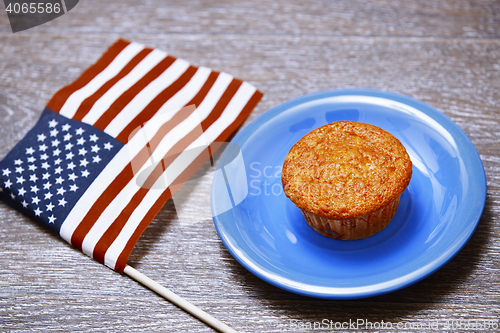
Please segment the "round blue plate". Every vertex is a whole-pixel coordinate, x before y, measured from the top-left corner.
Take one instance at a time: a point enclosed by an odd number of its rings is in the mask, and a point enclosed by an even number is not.
[[[293,99],[271,109],[258,117],[238,133],[231,142],[240,149],[229,146],[222,155],[215,173],[211,191],[211,205],[216,229],[222,241],[232,255],[248,270],[269,283],[292,292],[313,297],[339,299],[368,297],[397,290],[418,281],[439,269],[461,250],[475,230],[483,210],[486,198],[486,179],[483,165],[473,144],[464,132],[444,114],[423,102],[398,94],[366,89],[349,89],[318,92]],[[373,124],[387,130],[399,139],[407,149],[413,163],[413,175],[409,186],[402,195],[396,216],[384,230],[369,238],[353,241],[334,240],[321,235],[308,226],[299,210],[283,193],[281,182],[281,166],[289,150],[300,138],[313,129],[337,120],[351,120]]]

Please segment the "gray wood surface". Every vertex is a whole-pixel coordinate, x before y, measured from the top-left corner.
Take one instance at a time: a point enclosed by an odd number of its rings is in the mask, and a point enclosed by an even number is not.
[[[82,0],[71,12],[49,23],[13,35],[4,8],[0,4],[0,99],[1,159],[35,123],[48,100],[61,87],[71,82],[119,37],[156,47],[196,64],[228,72],[257,86],[265,95],[247,121],[288,99],[319,90],[356,87],[379,89],[405,94],[431,104],[454,120],[471,139],[481,156],[487,176],[488,191],[485,209],[475,233],[459,254],[437,272],[410,287],[385,295],[353,301],[320,300],[295,295],[265,283],[242,267],[227,251],[216,233],[209,210],[211,177],[205,176],[191,182],[169,201],[140,239],[128,263],[204,310],[241,332],[310,332],[304,326],[327,319],[336,322],[363,320],[419,325],[446,320],[478,321],[490,320],[500,325],[500,92],[500,2],[491,0],[343,1],[218,1],[188,0],[178,1]],[[165,332],[212,332],[210,328],[132,280],[97,263],[25,217],[1,203],[0,213],[0,331]]]

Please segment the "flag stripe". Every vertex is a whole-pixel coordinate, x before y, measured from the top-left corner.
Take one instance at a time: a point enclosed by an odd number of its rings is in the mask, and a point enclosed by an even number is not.
[[[104,131],[111,121],[113,121],[124,108],[131,103],[133,99],[155,80],[173,64],[176,59],[171,56],[167,56],[161,61],[149,72],[135,84],[118,98],[113,103],[99,118],[94,124],[94,126]]]
[[[101,72],[110,65],[113,60],[131,43],[120,39],[111,46],[100,58],[97,62],[82,73],[79,78],[69,85],[64,87],[54,94],[54,95],[48,103],[47,108],[55,112],[59,112],[71,94],[87,85],[91,81]]]
[[[104,84],[95,92],[84,100],[82,102],[71,119],[82,121],[87,115],[94,106],[96,102],[121,80],[126,76],[141,62],[153,51],[151,48],[145,48],[135,55],[133,59],[124,66],[118,74],[109,80]],[[86,123],[93,124],[87,120]]]
[[[93,94],[105,84],[109,80],[118,75],[123,68],[141,51],[144,49],[144,46],[136,43],[130,43],[104,70],[97,75],[85,86],[71,94],[59,111],[60,114],[68,118],[72,118],[83,101]]]

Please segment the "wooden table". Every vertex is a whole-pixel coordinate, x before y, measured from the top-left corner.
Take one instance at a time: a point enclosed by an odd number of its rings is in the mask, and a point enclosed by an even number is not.
[[[53,21],[26,31],[13,34],[2,5],[0,19],[0,126],[2,133],[1,157],[5,156],[35,123],[48,100],[61,87],[71,82],[119,37],[156,47],[196,64],[228,72],[257,86],[265,95],[245,124],[272,107],[297,96],[322,90],[357,87],[393,91],[422,100],[446,114],[467,133],[479,152],[486,172],[488,189],[484,212],[471,239],[451,261],[434,274],[407,288],[385,295],[359,300],[341,301],[307,298],[274,287],[251,274],[230,255],[216,233],[209,209],[211,177],[204,176],[188,184],[174,199],[169,201],[140,239],[129,261],[131,265],[240,332],[308,332],[307,326],[326,320],[340,323],[362,319],[372,322],[422,326],[418,331],[431,331],[425,325],[453,320],[457,323],[490,322],[499,325],[500,303],[500,2],[492,0],[341,1],[233,1],[111,1],[83,0],[69,13]],[[113,271],[87,257],[22,215],[0,204],[0,331],[209,332],[213,330],[129,278]],[[333,327],[316,331],[343,331]]]

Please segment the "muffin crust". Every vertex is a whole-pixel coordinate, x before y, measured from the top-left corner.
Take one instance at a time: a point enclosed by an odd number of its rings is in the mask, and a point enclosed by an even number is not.
[[[412,163],[403,145],[390,133],[373,125],[351,121],[339,121],[322,126],[308,133],[292,147],[285,160],[282,171],[282,181],[285,194],[298,207],[311,213],[328,218],[345,219],[366,216],[396,200],[409,184],[412,173]]]

